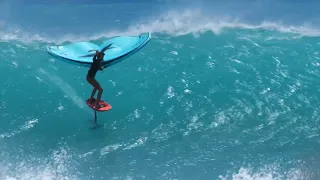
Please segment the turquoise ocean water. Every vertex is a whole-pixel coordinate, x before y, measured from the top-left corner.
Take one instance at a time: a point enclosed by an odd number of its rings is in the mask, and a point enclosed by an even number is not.
[[[319,137],[320,109],[320,53],[317,2],[313,1],[300,2],[296,1],[246,1],[242,2],[228,1],[220,2],[192,1],[122,1],[112,2],[66,1],[57,3],[32,1],[27,4],[22,1],[0,1],[0,78],[1,82],[0,121],[0,180],[55,179],[74,180],[83,179],[138,180],[142,179],[155,180],[179,179],[184,180],[243,180],[296,180],[301,179],[320,180],[320,141]],[[152,32],[152,38],[148,45],[128,59],[97,74],[97,78],[104,89],[103,99],[109,102],[114,108],[110,111],[97,114],[100,128],[93,128],[94,113],[85,103],[92,90],[85,78],[88,68],[69,64],[46,53],[46,45],[65,44],[84,40],[101,44],[106,38],[118,35],[136,35],[144,32]]]

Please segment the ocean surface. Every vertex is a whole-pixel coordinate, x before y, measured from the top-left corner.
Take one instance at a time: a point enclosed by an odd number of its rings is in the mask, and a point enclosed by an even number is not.
[[[91,1],[87,0],[57,1],[46,1],[0,0],[0,7],[0,176],[1,180],[180,180],[320,180],[320,27],[319,14],[320,2],[311,0],[303,1],[276,0],[266,1],[236,0],[217,1],[201,0],[193,1],[145,0]],[[99,127],[93,123],[94,114],[84,101],[89,98],[92,88],[86,81],[87,67],[73,65],[49,55],[46,50],[47,45],[68,44],[79,41],[89,41],[99,44],[108,38],[120,35],[137,35],[145,32],[152,32],[152,39],[144,48],[129,58],[98,73],[97,78],[104,89],[103,99],[109,102],[114,108],[110,111],[97,113]]]

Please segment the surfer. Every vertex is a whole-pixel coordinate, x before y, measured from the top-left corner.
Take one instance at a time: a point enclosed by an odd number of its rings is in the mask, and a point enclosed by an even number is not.
[[[92,63],[90,68],[88,71],[86,79],[94,88],[91,95],[90,100],[91,103],[95,102],[95,107],[98,109],[102,107],[99,103],[100,102],[103,91],[103,89],[100,85],[100,84],[95,78],[95,76],[98,70],[103,70],[104,68],[104,66],[102,66],[103,59],[105,54],[103,53],[105,52],[100,52],[97,50],[96,49],[96,53],[93,58],[93,63]],[[97,100],[94,99],[94,96],[97,90],[99,91],[98,93]],[[91,49],[90,51],[92,51]]]

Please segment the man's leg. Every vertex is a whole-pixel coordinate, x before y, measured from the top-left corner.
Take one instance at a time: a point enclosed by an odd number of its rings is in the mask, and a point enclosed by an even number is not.
[[[96,93],[97,89],[99,91],[98,94],[97,100],[95,102],[96,104],[94,105],[98,108],[102,107],[98,104],[100,103],[103,90],[99,83],[98,83],[96,79],[92,78],[89,78],[88,80],[90,84],[91,84],[95,87],[94,88],[92,92],[91,99],[93,98],[95,93]]]
[[[94,87],[92,91],[91,98],[92,99],[93,99],[95,94],[98,89],[95,87]]]
[[[98,89],[98,92],[99,90],[96,102],[96,107],[99,108],[101,107],[99,104],[101,100],[102,92],[103,94],[103,89],[97,81],[96,80],[97,86],[96,88]]]
[[[101,99],[102,93],[103,93],[103,89],[101,87],[97,90],[99,90],[97,100],[96,102],[97,104],[98,105]]]
[[[97,90],[97,88],[94,88],[92,91],[91,98],[90,96],[91,104],[94,100],[94,96]]]
[[[94,78],[87,77],[87,81],[94,87],[92,91],[91,96],[90,98],[91,102],[92,103],[94,99],[94,96],[96,92],[98,89],[98,85]]]

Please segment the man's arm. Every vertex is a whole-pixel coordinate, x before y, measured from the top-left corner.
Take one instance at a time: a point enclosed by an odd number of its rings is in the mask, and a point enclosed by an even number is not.
[[[94,54],[93,61],[97,60],[97,55],[95,55]]]
[[[87,52],[95,51],[95,56],[94,54],[93,60],[97,60],[97,55],[99,51],[97,50],[90,50]]]

